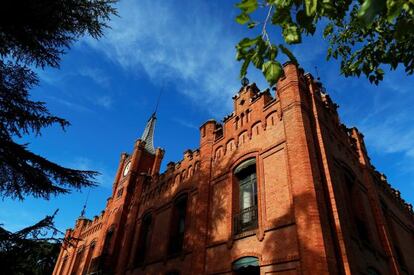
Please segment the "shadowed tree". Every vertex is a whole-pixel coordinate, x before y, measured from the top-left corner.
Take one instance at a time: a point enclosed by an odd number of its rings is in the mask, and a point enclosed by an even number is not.
[[[117,0],[6,0],[1,3],[0,16],[0,196],[23,200],[27,196],[31,196],[49,199],[51,195],[67,193],[71,190],[95,185],[94,178],[98,172],[66,168],[30,151],[27,144],[19,144],[15,140],[31,134],[38,136],[43,128],[55,124],[65,129],[69,124],[67,120],[53,115],[48,110],[45,103],[31,100],[29,92],[38,82],[38,78],[34,70],[48,66],[58,68],[61,57],[74,41],[87,34],[96,39],[102,36],[104,28],[108,27],[106,23],[116,12],[114,5]],[[45,274],[41,270],[28,272],[22,265],[25,260],[29,266],[41,263],[40,257],[47,258],[48,253],[56,253],[56,248],[48,242],[57,239],[52,214],[36,224],[17,232],[12,233],[0,227],[0,261],[9,265],[16,264],[22,270],[10,270],[11,274]]]

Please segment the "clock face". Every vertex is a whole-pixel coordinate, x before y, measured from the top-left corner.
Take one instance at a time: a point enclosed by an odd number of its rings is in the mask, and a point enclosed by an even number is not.
[[[126,176],[128,173],[130,169],[131,162],[127,162],[129,163],[125,166],[123,173],[123,176]]]

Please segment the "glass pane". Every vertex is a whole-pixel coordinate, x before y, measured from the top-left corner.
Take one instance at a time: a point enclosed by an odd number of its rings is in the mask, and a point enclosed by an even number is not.
[[[251,184],[247,183],[240,186],[240,210],[246,209],[252,206],[253,206],[254,201],[253,200],[253,192]]]

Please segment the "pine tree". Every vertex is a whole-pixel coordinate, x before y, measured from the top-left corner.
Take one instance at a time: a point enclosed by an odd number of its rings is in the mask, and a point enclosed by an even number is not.
[[[38,84],[38,78],[33,68],[42,69],[47,66],[58,68],[61,57],[74,41],[85,35],[89,35],[96,39],[102,36],[106,24],[112,15],[116,15],[115,0],[6,0],[1,2],[0,15],[0,198],[9,197],[22,200],[27,196],[31,196],[49,199],[51,195],[67,193],[71,190],[95,185],[94,179],[97,173],[92,171],[85,171],[66,168],[30,151],[27,144],[19,144],[15,140],[29,134],[40,135],[43,128],[55,124],[64,128],[70,125],[67,120],[53,115],[48,110],[44,102],[30,100],[30,90]],[[12,234],[0,226],[0,266],[9,268],[10,274],[42,274],[49,273],[58,249],[51,241],[58,241],[57,235],[58,231],[54,226],[53,219],[56,213],[47,217],[35,224]]]
[[[38,84],[38,78],[31,68],[36,67],[44,68],[45,66],[58,67],[61,56],[77,38],[87,34],[95,38],[100,37],[111,15],[117,14],[113,6],[115,0],[5,0],[0,11],[0,165],[0,196],[22,199],[29,195],[48,199],[52,195],[69,192],[70,188],[79,188],[94,185],[93,179],[98,173],[90,171],[81,171],[63,167],[29,151],[27,144],[18,144],[12,139],[29,134],[40,135],[42,128],[55,124],[60,125],[63,129],[70,124],[66,120],[52,115],[48,111],[44,103],[32,101],[29,95],[29,90]]]

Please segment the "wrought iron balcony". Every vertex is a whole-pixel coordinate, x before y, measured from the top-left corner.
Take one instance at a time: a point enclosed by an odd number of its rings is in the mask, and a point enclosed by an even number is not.
[[[234,227],[234,234],[239,234],[246,231],[250,230],[255,229],[258,227],[258,222],[257,205],[244,209],[240,212],[238,214],[234,215],[234,219],[233,223]]]

